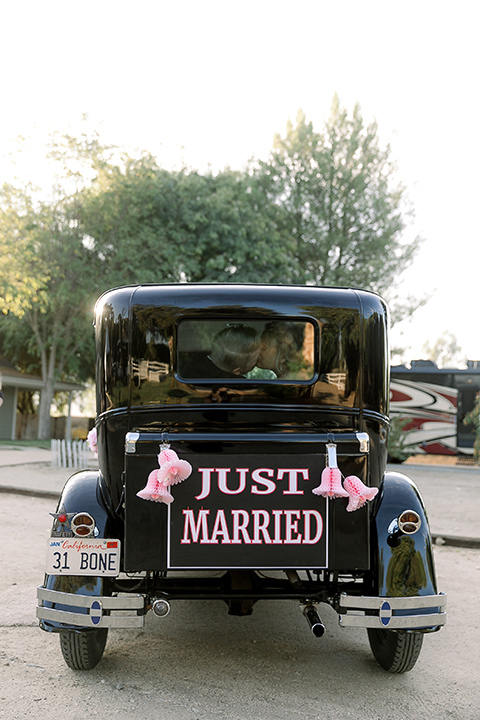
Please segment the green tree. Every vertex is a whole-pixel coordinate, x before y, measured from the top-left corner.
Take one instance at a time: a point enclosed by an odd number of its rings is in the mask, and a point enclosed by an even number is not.
[[[83,194],[78,211],[79,222],[98,260],[99,279],[103,278],[106,285],[142,282],[199,282],[248,281],[281,282],[288,270],[290,240],[278,227],[277,217],[280,211],[258,188],[247,174],[228,171],[215,175],[211,174],[201,175],[194,171],[169,172],[158,168],[152,157],[146,156],[135,160],[130,159],[123,167],[106,167]]]
[[[350,117],[335,95],[330,116],[322,132],[317,132],[300,111],[295,126],[289,123],[285,137],[276,136],[273,151],[268,162],[261,162],[255,174],[258,183],[273,200],[286,209],[283,220],[295,242],[295,271],[299,281],[331,286],[348,285],[372,289],[384,293],[396,284],[398,277],[411,261],[418,246],[418,240],[407,243],[402,240],[408,209],[405,203],[403,186],[393,184],[395,169],[390,157],[390,147],[381,149],[375,122],[366,127],[357,104]]]
[[[0,311],[9,322],[0,328],[2,347],[10,347],[10,360],[18,356],[18,339],[27,337],[29,364],[38,363],[45,384],[40,412],[40,436],[47,437],[48,415],[55,379],[79,379],[91,372],[93,345],[90,325],[94,299],[113,285],[143,282],[289,282],[361,286],[382,292],[389,289],[413,257],[418,242],[402,243],[406,209],[402,187],[392,188],[393,169],[389,148],[381,149],[375,124],[365,126],[357,105],[350,117],[335,97],[330,118],[320,134],[300,113],[295,127],[289,124],[285,138],[277,137],[269,162],[259,162],[255,170],[200,174],[194,171],[167,172],[148,153],[133,159],[111,147],[102,146],[96,133],[54,138],[49,153],[60,169],[58,185],[51,199],[39,201],[33,189],[20,190],[5,185],[0,195]]]
[[[20,317],[34,305],[43,305],[46,299],[45,290],[48,279],[48,267],[44,266],[37,256],[39,238],[37,234],[37,222],[46,209],[34,210],[33,192],[31,186],[21,190],[7,184],[0,189],[0,313],[5,314],[11,312]]]
[[[50,408],[54,393],[54,385],[57,380],[79,379],[93,366],[92,347],[91,313],[94,296],[94,270],[89,252],[70,217],[64,204],[34,203],[30,195],[23,197],[23,206],[29,210],[16,217],[19,194],[16,193],[16,203],[8,205],[10,197],[3,196],[2,217],[6,220],[2,233],[3,245],[13,260],[19,280],[10,284],[2,308],[4,319],[0,333],[3,351],[8,350],[9,359],[28,362],[30,370],[40,369],[43,382],[39,412],[39,438],[48,439]],[[3,271],[0,276],[3,285],[9,281],[9,273]],[[33,277],[34,287],[41,289],[33,293],[29,283]]]
[[[279,229],[278,216],[280,210],[261,193],[246,173],[226,171],[215,176],[211,174],[201,176],[196,173],[182,176],[179,180],[179,192],[181,200],[182,224],[190,250],[184,268],[184,274],[189,281],[202,282],[282,282],[288,272],[292,244],[288,236]]]
[[[56,380],[85,380],[93,371],[93,341],[91,322],[94,301],[102,292],[115,285],[143,282],[217,281],[281,281],[287,269],[287,253],[277,250],[282,238],[276,228],[277,209],[253,186],[248,175],[228,171],[215,176],[186,171],[171,173],[160,169],[151,156],[107,158],[97,142],[82,136],[79,140],[69,137],[54,141],[50,153],[59,164],[61,175],[51,199],[39,201],[32,187],[22,191],[6,186],[1,197],[1,250],[0,281],[4,321],[0,328],[1,351],[26,370],[41,373],[44,385],[39,411],[39,437],[48,438],[50,409]]]
[[[470,424],[474,425],[475,429],[474,456],[477,461],[480,461],[480,393],[477,393],[475,404],[474,408],[465,416],[464,421],[465,424]]]
[[[39,411],[39,438],[49,438],[49,420],[55,382],[61,380],[83,381],[92,376],[94,369],[92,319],[93,305],[98,293],[96,283],[98,266],[78,223],[78,204],[82,192],[111,160],[115,148],[101,146],[97,133],[87,131],[77,137],[53,135],[46,157],[53,162],[55,183],[47,199],[32,185],[20,189],[6,184],[0,192],[0,311],[3,315],[0,331],[0,350],[23,371],[41,374],[43,382]]]
[[[398,463],[402,463],[415,453],[414,447],[408,446],[409,432],[406,428],[412,421],[412,417],[394,416],[390,418],[390,425],[388,437],[388,454],[389,462]]]

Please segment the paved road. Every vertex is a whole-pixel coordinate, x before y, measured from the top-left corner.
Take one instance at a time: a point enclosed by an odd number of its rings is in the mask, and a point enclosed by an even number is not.
[[[480,623],[477,605],[480,594],[480,551],[443,545],[434,547],[439,587],[448,594],[448,624],[442,631],[426,637],[418,663],[411,672],[400,676],[386,674],[372,658],[364,630],[340,629],[333,610],[327,606],[322,614],[327,629],[324,638],[314,638],[294,601],[266,601],[256,604],[252,617],[231,617],[221,601],[178,601],[172,604],[172,613],[162,621],[149,615],[144,631],[111,630],[104,658],[93,672],[80,673],[69,670],[61,657],[58,638],[42,632],[35,621],[36,586],[42,582],[46,538],[50,530],[52,500],[4,492],[0,497],[0,564],[3,572],[0,588],[0,718],[5,720],[66,718],[70,720],[128,718],[147,720],[440,720],[478,720],[480,703],[478,638]]]
[[[401,466],[389,466],[390,470],[396,471],[400,470],[414,481],[421,493],[425,503],[432,533],[437,536],[474,539],[478,541],[476,545],[480,549],[480,467],[409,465]]]
[[[99,666],[91,673],[74,673],[63,663],[57,638],[40,631],[35,620],[36,586],[42,582],[45,547],[55,500],[72,470],[51,467],[49,452],[0,449],[0,549],[1,583],[0,588],[0,719],[68,717],[72,720],[88,717],[115,718],[141,717],[145,720],[255,720],[402,720],[406,718],[434,718],[438,720],[478,720],[480,703],[478,643],[480,624],[477,608],[480,591],[480,551],[446,544],[434,547],[439,589],[448,594],[448,624],[441,632],[426,637],[418,665],[405,676],[386,675],[372,659],[364,630],[339,629],[334,611],[327,606],[322,615],[328,631],[320,641],[310,634],[305,621],[294,602],[268,601],[258,603],[251,618],[230,617],[223,602],[177,601],[164,621],[149,616],[144,631],[111,631],[105,654]],[[390,467],[407,473],[417,483],[425,499],[434,535],[480,538],[478,518],[480,503],[480,469],[405,465]]]

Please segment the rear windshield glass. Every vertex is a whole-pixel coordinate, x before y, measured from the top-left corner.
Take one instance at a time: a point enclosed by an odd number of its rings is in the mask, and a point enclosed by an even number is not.
[[[315,334],[313,325],[310,321],[297,320],[287,321],[281,320],[243,321],[239,317],[239,322],[227,322],[220,320],[183,320],[178,324],[177,347],[177,372],[182,379],[217,379],[228,378],[240,380],[268,381],[273,380],[308,381],[314,378]]]

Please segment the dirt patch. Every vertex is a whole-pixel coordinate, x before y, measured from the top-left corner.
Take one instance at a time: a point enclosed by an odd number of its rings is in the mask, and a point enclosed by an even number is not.
[[[404,464],[438,465],[455,466],[457,463],[459,458],[456,456],[439,455],[423,454],[415,455],[410,457],[406,460]]]

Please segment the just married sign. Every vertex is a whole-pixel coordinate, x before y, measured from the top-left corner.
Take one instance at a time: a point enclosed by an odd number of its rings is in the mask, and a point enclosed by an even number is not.
[[[171,490],[175,500],[168,507],[168,568],[173,569],[196,568],[325,568],[327,563],[328,501],[311,493],[318,484],[324,465],[324,456],[312,455],[243,455],[202,455],[199,464],[192,463],[192,473],[188,479]]]

